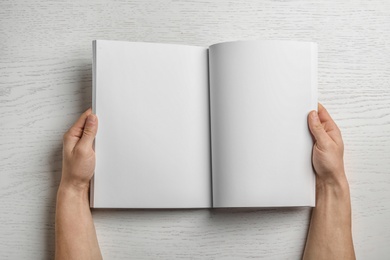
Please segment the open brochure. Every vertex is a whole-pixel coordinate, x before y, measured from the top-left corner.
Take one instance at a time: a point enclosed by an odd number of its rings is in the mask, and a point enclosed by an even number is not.
[[[95,141],[96,163],[95,174],[91,182],[91,208],[173,208],[270,207],[315,206],[315,177],[311,163],[312,141],[307,122],[307,116],[310,111],[317,109],[317,44],[309,42],[285,41],[242,41],[221,43],[206,47],[166,44],[98,40],[93,42],[93,110],[99,118],[99,128]]]

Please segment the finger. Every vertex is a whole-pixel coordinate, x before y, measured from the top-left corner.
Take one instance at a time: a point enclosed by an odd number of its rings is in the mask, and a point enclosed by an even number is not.
[[[318,116],[320,120],[323,125],[325,130],[331,139],[337,143],[339,143],[341,140],[341,134],[339,129],[337,125],[332,118],[324,106],[321,105],[323,104],[318,103]]]
[[[329,142],[330,138],[324,128],[318,116],[318,115],[317,111],[312,110],[309,114],[308,118],[309,128],[316,142],[319,147],[324,147],[327,142]]]
[[[72,126],[65,134],[64,137],[64,147],[73,149],[73,148],[77,143],[80,139],[82,135],[86,119],[92,113],[92,109],[90,108],[84,112]]]
[[[94,140],[97,132],[98,124],[97,116],[94,114],[89,114],[87,118],[85,124],[82,135],[80,140],[77,144],[77,146],[80,146],[85,148],[92,147],[93,143]]]

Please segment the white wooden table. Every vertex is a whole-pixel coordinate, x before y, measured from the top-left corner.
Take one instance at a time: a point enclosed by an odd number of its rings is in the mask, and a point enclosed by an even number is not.
[[[353,212],[353,232],[356,251],[358,259],[389,259],[390,255],[390,0],[324,1],[244,1],[240,0],[218,1],[207,0],[199,1],[172,0],[168,1],[139,0],[135,1],[78,1],[38,1],[2,0],[0,4],[0,259],[52,259],[54,255],[54,219],[56,194],[61,172],[62,134],[86,108],[91,107],[91,40],[96,39],[161,42],[207,46],[214,43],[231,40],[270,39],[317,41],[319,45],[319,99],[329,110],[341,128],[345,142],[345,163],[351,189]],[[229,259],[253,258],[278,259],[297,259],[301,257],[309,223],[310,209],[211,210],[94,210],[93,215],[102,251],[106,259]]]

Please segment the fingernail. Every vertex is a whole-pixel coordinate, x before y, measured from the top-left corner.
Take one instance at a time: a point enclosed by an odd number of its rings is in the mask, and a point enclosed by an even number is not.
[[[87,119],[87,120],[91,122],[95,122],[96,120],[96,116],[94,114],[90,114]]]
[[[312,112],[312,116],[311,114],[313,120],[316,121],[318,121],[318,115],[317,111]]]

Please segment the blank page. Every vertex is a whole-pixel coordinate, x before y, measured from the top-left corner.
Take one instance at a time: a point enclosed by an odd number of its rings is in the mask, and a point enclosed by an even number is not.
[[[95,42],[94,79],[94,108],[99,120],[99,128],[95,143],[96,163],[95,175],[92,183],[91,206],[107,208],[194,208],[211,206],[210,141],[209,133],[208,72],[207,49],[200,47],[146,43],[137,43],[99,40]]]
[[[249,42],[233,42],[217,44],[210,47],[210,89],[212,145],[213,193],[213,207],[263,207],[286,206],[315,206],[315,178],[311,162],[312,141],[307,124],[307,114],[317,108],[317,44],[306,42],[263,41],[251,41]]]

